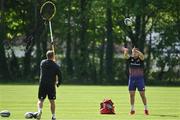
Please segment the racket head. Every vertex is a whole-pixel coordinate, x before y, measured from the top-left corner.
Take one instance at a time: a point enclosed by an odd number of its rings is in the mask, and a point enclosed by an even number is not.
[[[43,19],[46,20],[50,21],[54,16],[56,13],[56,7],[54,3],[50,1],[45,1],[47,2],[43,3],[40,9],[40,13]]]

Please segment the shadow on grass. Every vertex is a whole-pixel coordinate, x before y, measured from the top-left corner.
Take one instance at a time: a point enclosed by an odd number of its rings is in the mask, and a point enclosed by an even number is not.
[[[180,117],[180,116],[176,115],[167,115],[157,114],[153,114],[150,116],[154,116],[165,117],[170,117],[175,118]]]

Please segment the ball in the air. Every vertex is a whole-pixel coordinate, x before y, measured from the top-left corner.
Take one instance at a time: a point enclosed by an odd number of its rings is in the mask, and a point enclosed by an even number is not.
[[[10,116],[10,112],[8,110],[4,110],[0,112],[1,117],[9,117]]]
[[[32,112],[26,112],[24,116],[25,116],[26,119],[32,119],[34,117],[34,113]]]
[[[132,19],[130,18],[125,18],[124,20],[124,24],[128,26],[130,26],[134,23],[132,23]]]

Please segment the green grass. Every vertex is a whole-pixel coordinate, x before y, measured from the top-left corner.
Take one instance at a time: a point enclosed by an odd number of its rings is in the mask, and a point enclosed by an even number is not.
[[[129,115],[129,97],[128,92],[126,86],[61,86],[57,91],[57,98],[56,102],[57,106],[56,111],[57,120],[142,120],[146,119],[149,120],[180,120],[180,87],[148,87],[146,92],[148,100],[149,105],[150,115],[146,117],[143,112],[143,106],[139,94],[136,94],[136,102],[135,106],[136,110],[136,114],[132,116]],[[24,113],[30,111],[36,111],[37,95],[38,85],[0,85],[0,111],[6,109],[7,109],[11,112],[11,116],[8,118],[0,118],[0,119],[5,120],[24,120]],[[99,103],[105,98],[111,98],[115,105],[115,109],[116,115],[99,115]],[[51,116],[48,100],[46,98],[44,105],[43,111],[42,120],[50,120]]]

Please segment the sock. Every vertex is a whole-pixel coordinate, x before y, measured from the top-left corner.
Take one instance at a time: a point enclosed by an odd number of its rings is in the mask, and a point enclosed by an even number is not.
[[[52,114],[52,117],[55,118],[55,114]]]
[[[134,105],[131,105],[131,111],[134,111]]]
[[[38,113],[42,112],[42,108],[39,108],[38,106]]]
[[[148,109],[146,104],[145,106],[144,104],[144,109],[147,110]]]

